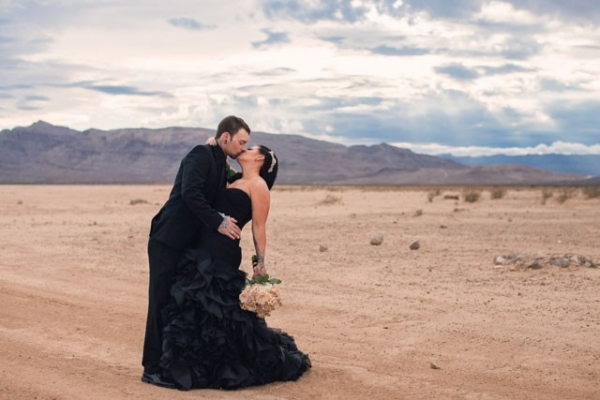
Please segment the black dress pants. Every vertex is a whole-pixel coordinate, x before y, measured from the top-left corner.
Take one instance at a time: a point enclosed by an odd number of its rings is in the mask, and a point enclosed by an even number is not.
[[[148,309],[144,342],[142,364],[145,372],[152,373],[159,372],[159,364],[162,354],[162,330],[164,326],[161,311],[169,302],[170,298],[170,289],[173,278],[177,271],[177,266],[182,257],[181,253],[173,249],[161,242],[151,237],[148,242],[149,274]]]

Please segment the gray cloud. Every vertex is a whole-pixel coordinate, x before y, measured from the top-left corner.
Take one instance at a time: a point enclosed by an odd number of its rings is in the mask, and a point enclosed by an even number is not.
[[[347,37],[343,36],[322,36],[318,38],[320,39],[320,40],[338,45],[340,45],[344,43],[347,39]]]
[[[296,19],[307,23],[311,23],[325,20],[341,20],[349,22],[354,22],[364,19],[370,7],[352,6],[352,0],[324,0],[307,3],[300,0],[263,0],[261,3],[263,11],[271,19],[286,18]],[[478,13],[485,2],[484,0],[405,0],[399,7],[396,0],[380,0],[369,5],[375,7],[378,12],[393,17],[399,17],[408,15],[412,12],[425,12],[433,18],[451,20],[465,20]],[[600,22],[600,3],[592,0],[572,0],[567,2],[563,0],[505,0],[518,10],[526,10],[538,15],[547,15],[562,19],[595,22]]]
[[[411,9],[426,12],[433,17],[438,17],[454,19],[463,18],[476,12],[479,10],[483,1],[481,0],[456,0],[452,1],[442,0],[408,0],[404,2],[406,6]],[[391,1],[386,1],[386,3],[390,9],[389,4],[393,4],[395,2]]]
[[[170,95],[164,92],[153,92],[143,91],[131,86],[119,85],[82,85],[83,88],[100,92],[107,94],[116,95],[125,95],[148,96],[152,96],[169,97]]]
[[[28,95],[23,98],[27,101],[46,101],[50,100],[50,98],[45,96],[37,95]]]
[[[258,76],[280,76],[289,74],[294,72],[297,70],[290,68],[285,68],[281,67],[283,68],[272,68],[267,70],[261,71],[254,73]]]
[[[571,90],[580,90],[580,89],[566,84],[558,80],[550,78],[544,78],[540,80],[540,88],[545,91],[556,92],[563,92]]]
[[[562,19],[573,19],[596,22],[600,21],[600,3],[593,0],[573,0],[569,1],[559,0],[505,0],[512,5],[516,9],[526,10],[538,15],[542,14],[553,16]],[[439,0],[405,0],[404,4],[408,9],[424,11],[435,18],[462,19],[466,18],[475,13],[477,13],[485,2],[484,0],[457,0],[453,1]],[[382,2],[381,10],[390,10],[390,5],[395,2],[392,0]]]
[[[534,69],[523,67],[518,65],[512,64],[505,64],[501,66],[490,67],[492,66],[485,66],[481,68],[486,75],[499,75],[512,73],[519,72],[530,72]]]
[[[0,60],[23,55],[38,53],[47,49],[54,42],[50,37],[40,36],[30,38],[24,37],[19,37],[10,35],[2,35],[0,38]]]
[[[505,0],[518,9],[525,9],[537,14],[542,14],[551,15],[562,19],[566,17],[569,19],[574,19],[582,21],[600,22],[600,3],[594,0],[572,0],[568,1],[558,0]]]
[[[168,20],[169,24],[175,27],[187,29],[187,30],[200,31],[214,29],[216,28],[216,25],[210,24],[205,24],[194,19],[182,17],[183,18],[173,18]]]
[[[554,101],[548,108],[548,112],[553,119],[558,123],[560,132],[568,132],[570,141],[586,144],[598,144],[598,135],[600,123],[600,101],[596,100],[595,101],[579,102]]]
[[[527,59],[532,56],[540,52],[542,47],[535,39],[529,38],[520,38],[513,36],[510,42],[506,43],[500,52],[505,58],[511,59],[522,60]]]
[[[429,49],[414,47],[393,47],[385,45],[380,45],[380,46],[370,49],[371,53],[390,56],[417,56],[427,54],[431,52]]]
[[[252,42],[253,48],[258,48],[275,44],[284,43],[288,43],[289,39],[288,34],[284,32],[274,32],[268,29],[264,29],[261,31],[267,35],[267,39],[260,41]]]
[[[17,108],[24,111],[34,111],[41,110],[41,108],[40,107],[31,105],[31,104],[24,103],[22,104],[17,105]]]
[[[0,90],[11,91],[9,90],[20,89],[28,89],[33,88],[36,86],[29,84],[12,84],[8,85],[0,85]]]
[[[460,80],[471,80],[475,79],[480,76],[477,71],[473,69],[468,68],[461,64],[449,64],[451,65],[441,66],[435,68],[436,72],[447,75],[455,79]]]
[[[353,22],[364,18],[364,14],[369,10],[365,7],[353,7],[350,0],[325,0],[308,4],[300,0],[262,0],[262,7],[263,11],[269,18],[276,19],[282,17],[296,19],[309,23],[324,20],[340,20]]]
[[[262,7],[265,14],[273,19],[282,17],[296,19],[309,23],[324,20],[341,20],[352,22],[363,20],[373,6],[380,13],[395,17],[405,16],[412,11],[421,12],[426,12],[433,17],[458,18],[466,16],[478,11],[483,1],[479,0],[455,0],[451,2],[446,0],[405,0],[401,5],[395,0],[380,0],[376,2],[371,2],[368,7],[360,5],[352,5],[352,0],[324,0],[307,3],[300,0],[262,0]]]

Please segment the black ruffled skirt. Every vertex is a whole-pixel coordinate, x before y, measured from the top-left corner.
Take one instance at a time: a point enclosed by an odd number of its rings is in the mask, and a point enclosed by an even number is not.
[[[240,248],[236,246],[218,254],[218,258],[209,250],[196,249],[188,251],[183,259],[171,290],[171,303],[163,311],[163,320],[167,322],[163,332],[163,356],[161,360],[164,375],[174,381],[181,389],[204,388],[235,389],[278,381],[297,380],[311,365],[308,356],[299,351],[292,337],[280,330],[269,328],[264,319],[258,318],[254,313],[240,309],[239,296],[245,284],[246,274],[238,269],[240,262]]]

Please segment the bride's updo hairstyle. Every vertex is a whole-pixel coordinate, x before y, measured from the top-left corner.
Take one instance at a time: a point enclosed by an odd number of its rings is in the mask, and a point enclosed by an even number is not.
[[[271,189],[276,179],[278,170],[279,163],[277,158],[272,150],[267,147],[262,145],[258,145],[259,152],[265,157],[263,164],[258,174],[264,179],[267,184],[268,188]]]

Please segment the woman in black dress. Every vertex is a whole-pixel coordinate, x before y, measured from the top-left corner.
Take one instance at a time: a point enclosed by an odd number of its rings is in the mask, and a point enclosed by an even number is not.
[[[206,229],[202,234],[201,245],[186,252],[171,289],[171,303],[164,309],[163,354],[161,361],[162,375],[173,381],[179,389],[206,388],[235,389],[278,381],[296,380],[311,367],[309,357],[298,350],[292,337],[279,330],[268,327],[264,319],[249,311],[240,309],[239,296],[246,282],[246,273],[240,270],[241,250],[238,240],[233,240],[219,233]],[[253,270],[253,278],[267,274],[264,259],[266,244],[266,222],[270,204],[270,190],[275,180],[278,168],[277,159],[271,150],[263,146],[255,146],[238,156],[237,160],[242,169],[242,176],[221,193],[216,209],[236,219],[240,229],[251,220],[253,240],[258,261]]]

